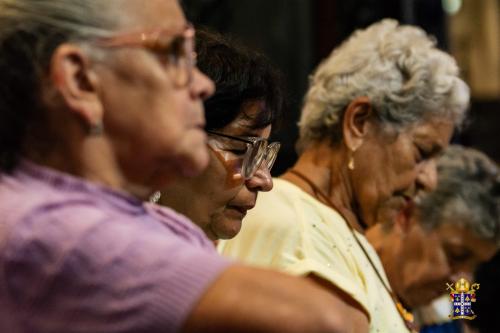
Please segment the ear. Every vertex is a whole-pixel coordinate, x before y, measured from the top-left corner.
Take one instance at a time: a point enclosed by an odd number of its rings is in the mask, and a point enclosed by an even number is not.
[[[355,151],[361,146],[370,126],[370,121],[374,114],[372,106],[369,98],[365,96],[355,98],[347,107],[343,119],[343,138],[346,145],[351,151]]]
[[[98,78],[91,66],[90,60],[80,47],[70,44],[62,44],[54,51],[51,61],[50,76],[56,90],[61,96],[68,109],[79,117],[89,129],[102,125],[103,111],[101,101],[98,95]]]

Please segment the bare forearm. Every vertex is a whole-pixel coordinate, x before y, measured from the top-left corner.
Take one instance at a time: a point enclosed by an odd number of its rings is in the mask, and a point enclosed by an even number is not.
[[[347,322],[348,316],[344,302],[330,292],[313,281],[308,279],[290,276],[277,272],[240,266],[236,266],[226,270],[207,292],[193,311],[184,328],[184,332],[188,333],[197,332],[219,332],[223,331],[234,332],[333,332],[337,333],[352,332],[358,332],[351,323]]]

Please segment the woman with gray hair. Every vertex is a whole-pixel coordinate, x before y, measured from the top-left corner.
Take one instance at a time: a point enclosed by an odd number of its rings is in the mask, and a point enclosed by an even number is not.
[[[437,164],[438,174],[438,185],[435,191],[426,195],[418,205],[416,210],[420,212],[420,221],[427,230],[435,230],[450,225],[454,230],[461,229],[467,229],[471,234],[496,247],[500,247],[500,172],[498,166],[483,153],[477,150],[456,145],[451,145],[439,159]],[[473,272],[477,264],[474,260],[475,254],[481,257],[481,253],[476,253],[477,249],[469,249],[474,253],[458,252],[450,257],[450,263],[453,271],[458,272],[462,270]],[[492,251],[480,251],[488,257],[493,255]],[[440,232],[444,236],[447,232]]]
[[[468,87],[458,76],[458,68],[452,57],[437,49],[434,41],[419,28],[399,25],[395,20],[384,20],[363,30],[356,31],[353,35],[320,64],[312,76],[300,121],[299,156],[297,163],[280,178],[274,180],[274,190],[259,197],[256,208],[249,213],[240,233],[234,240],[221,243],[220,250],[225,254],[262,266],[272,267],[309,278],[343,299],[354,320],[371,332],[404,332],[411,328],[411,314],[405,310],[390,287],[378,257],[363,235],[367,228],[377,223],[380,215],[393,219],[406,214],[423,191],[433,189],[436,184],[435,157],[447,146],[453,131],[463,120],[469,97]]]
[[[187,23],[177,0],[0,0],[0,194],[0,333],[35,332],[39,333],[222,332],[350,332],[350,322],[341,320],[343,314],[335,297],[307,280],[267,270],[251,268],[221,258],[208,238],[186,218],[169,209],[143,203],[156,189],[163,188],[180,176],[192,176],[201,172],[208,164],[203,100],[214,92],[213,83],[195,67],[194,28]]]
[[[410,215],[403,222],[383,221],[367,231],[367,238],[379,255],[391,285],[395,292],[406,305],[412,308],[422,324],[431,325],[436,332],[443,331],[452,324],[446,323],[438,327],[434,325],[449,321],[449,291],[445,290],[446,283],[454,283],[464,277],[470,281],[474,272],[478,265],[491,259],[500,247],[500,176],[498,167],[484,154],[474,149],[455,145],[449,147],[437,161],[438,177],[438,184],[435,190],[427,194],[418,202]]]
[[[367,231],[367,237],[376,250],[380,257],[390,282],[398,296],[408,305],[413,308],[427,304],[445,292],[443,288],[446,282],[456,281],[459,276],[471,276],[479,264],[492,258],[500,246],[500,176],[498,168],[486,155],[475,149],[454,145],[449,147],[437,161],[438,177],[438,184],[435,190],[422,197],[404,223],[396,223],[392,221],[384,221]]]

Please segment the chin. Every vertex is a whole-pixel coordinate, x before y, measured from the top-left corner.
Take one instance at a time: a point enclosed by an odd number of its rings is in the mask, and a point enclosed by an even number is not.
[[[231,220],[229,221],[224,221],[224,225],[220,228],[217,228],[217,235],[219,239],[231,239],[235,237],[240,231],[241,229],[242,221],[240,220]]]

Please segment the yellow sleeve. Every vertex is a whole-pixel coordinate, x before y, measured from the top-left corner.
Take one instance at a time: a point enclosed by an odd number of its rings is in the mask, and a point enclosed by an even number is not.
[[[355,246],[352,237],[345,225],[345,221],[337,214],[333,213],[327,219],[321,211],[321,207],[315,205],[313,201],[307,200],[299,195],[292,195],[274,190],[259,196],[257,204],[244,220],[242,229],[239,235],[232,240],[220,242],[218,250],[223,254],[238,259],[249,264],[276,269],[295,275],[305,276],[313,274],[333,284],[347,293],[369,313],[367,297],[363,275],[349,247]]]

